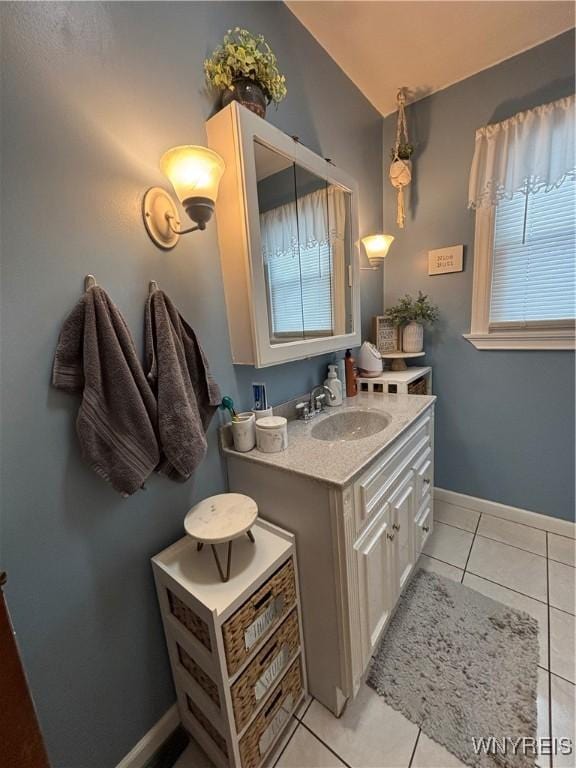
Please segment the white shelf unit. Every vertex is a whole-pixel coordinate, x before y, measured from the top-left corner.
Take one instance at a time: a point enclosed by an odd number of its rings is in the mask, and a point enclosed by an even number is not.
[[[215,765],[221,768],[258,768],[274,757],[295,711],[307,696],[306,669],[303,647],[301,612],[294,536],[273,524],[259,519],[252,528],[254,544],[246,536],[235,541],[229,582],[221,582],[209,546],[197,551],[197,542],[186,536],[151,559],[182,724],[201,746]],[[232,629],[243,645],[245,657],[231,665],[230,638]],[[248,630],[238,632],[238,618],[252,608],[256,597],[260,605],[254,609],[254,618]],[[291,573],[291,591],[278,593],[272,589],[282,574]],[[239,681],[243,697],[241,705],[235,686]],[[255,701],[253,711],[246,712],[246,701]],[[284,639],[290,629],[293,636],[290,644]],[[289,685],[296,694],[285,692]],[[254,671],[259,677],[254,684]]]
[[[358,392],[389,394],[417,394],[410,391],[417,386],[420,380],[424,380],[425,391],[416,393],[421,394],[432,395],[432,367],[426,367],[414,366],[402,371],[385,371],[380,375],[376,377],[358,377]]]

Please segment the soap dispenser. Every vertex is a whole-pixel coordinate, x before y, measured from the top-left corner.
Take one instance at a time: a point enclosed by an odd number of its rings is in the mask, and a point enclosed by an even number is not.
[[[327,406],[338,406],[342,404],[343,400],[342,382],[338,378],[337,373],[338,365],[328,365],[328,374],[324,384],[331,391],[335,399],[327,398]]]

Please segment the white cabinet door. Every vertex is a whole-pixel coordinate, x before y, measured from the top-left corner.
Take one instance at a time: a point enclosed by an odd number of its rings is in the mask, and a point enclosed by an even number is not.
[[[390,506],[385,502],[367,529],[354,544],[354,550],[357,563],[360,610],[360,626],[363,654],[363,666],[366,666],[391,612],[394,602],[394,536],[391,530],[390,517]]]
[[[422,503],[415,520],[415,531],[416,557],[418,557],[433,529],[433,515],[432,498],[429,494]]]
[[[416,498],[415,476],[413,471],[409,469],[389,498],[391,527],[394,538],[393,542],[396,551],[395,562],[395,600],[403,589],[416,562],[415,531],[414,521]]]

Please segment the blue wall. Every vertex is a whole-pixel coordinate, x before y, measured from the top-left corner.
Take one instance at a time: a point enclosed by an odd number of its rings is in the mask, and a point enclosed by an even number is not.
[[[161,252],[148,239],[140,217],[141,196],[148,186],[167,183],[158,172],[158,159],[167,147],[185,143],[206,144],[205,123],[215,104],[204,88],[202,63],[229,27],[240,25],[266,35],[288,80],[289,94],[277,111],[271,107],[268,120],[349,171],[360,183],[361,235],[381,228],[382,119],[281,2],[96,3],[0,3],[2,56],[1,406],[2,432],[0,566],[8,572],[7,598],[54,768],[111,768],[172,705],[174,697],[148,558],[181,536],[184,514],[197,499],[225,489],[226,479],[216,446],[216,422],[211,430],[209,454],[193,481],[181,486],[153,476],[146,491],[124,501],[81,463],[74,428],[77,400],[49,387],[52,357],[61,323],[81,294],[84,274],[93,272],[123,312],[140,349],[147,284],[152,277],[166,290],[198,333],[221,388],[244,407],[250,404],[250,382],[255,378],[269,382],[273,404],[308,390],[325,377],[326,357],[259,371],[232,367],[215,225],[183,239],[173,252]],[[382,285],[372,272],[363,275],[364,328],[382,307]]]
[[[385,230],[397,236],[385,264],[385,305],[390,306],[400,295],[422,289],[440,306],[441,321],[426,337],[426,362],[434,366],[434,391],[438,395],[436,438],[436,482],[437,486],[566,519],[574,519],[574,353],[558,351],[478,351],[461,336],[470,330],[473,261],[474,214],[466,208],[469,171],[473,155],[475,130],[482,125],[503,120],[513,114],[574,92],[574,37],[571,31],[412,105],[406,110],[411,139],[416,145],[410,207],[404,232],[395,225],[395,193],[388,181],[384,182]],[[427,250],[460,243],[465,245],[465,271],[441,276],[427,275]],[[395,134],[395,115],[384,120],[384,169]]]

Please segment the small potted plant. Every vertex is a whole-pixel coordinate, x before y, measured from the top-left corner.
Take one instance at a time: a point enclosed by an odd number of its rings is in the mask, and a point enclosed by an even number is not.
[[[397,327],[402,327],[402,351],[410,353],[417,353],[423,351],[423,325],[435,322],[438,318],[439,312],[437,307],[431,303],[426,295],[419,291],[418,298],[414,299],[408,294],[399,299],[398,303],[385,311],[385,317]]]
[[[409,143],[400,143],[398,147],[397,158],[395,148],[392,148],[390,151],[391,160],[394,161],[398,159],[405,161],[409,161],[414,151],[414,146]]]
[[[225,35],[222,43],[204,63],[204,70],[208,84],[222,93],[222,107],[235,100],[260,116],[265,117],[267,104],[274,102],[276,105],[285,98],[287,91],[285,77],[279,71],[276,57],[262,35],[253,35],[247,30],[236,27]]]

